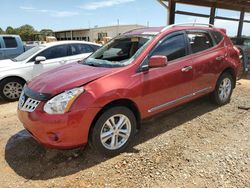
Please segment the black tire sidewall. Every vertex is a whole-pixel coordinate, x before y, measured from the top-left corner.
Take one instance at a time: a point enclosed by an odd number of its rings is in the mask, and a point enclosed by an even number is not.
[[[223,73],[219,78],[216,85],[216,88],[212,95],[212,98],[215,103],[219,105],[223,105],[229,103],[230,101],[233,90],[233,78],[231,74],[227,73]],[[223,101],[220,99],[219,94],[219,89],[221,82],[226,78],[230,79],[231,83],[231,89],[229,97],[228,96],[227,100]]]
[[[131,110],[126,107],[118,106],[117,106],[106,110],[102,113],[93,126],[94,126],[91,132],[90,139],[90,145],[96,150],[103,155],[108,156],[113,156],[118,154],[124,151],[124,149],[128,147],[131,143],[134,138],[134,137],[136,130],[136,120],[135,116]],[[128,117],[130,121],[131,125],[131,133],[126,143],[120,148],[116,150],[110,150],[104,147],[100,139],[100,133],[102,129],[103,125],[106,121],[108,119],[112,116],[117,114],[122,114]]]
[[[3,90],[6,84],[10,83],[11,82],[16,82],[22,85],[23,87],[25,83],[23,80],[16,78],[8,78],[4,79],[4,80],[0,82],[0,94],[1,98],[5,100],[6,101],[11,101],[9,102],[13,101],[17,101],[18,99],[19,98],[15,99],[11,99],[4,95]]]

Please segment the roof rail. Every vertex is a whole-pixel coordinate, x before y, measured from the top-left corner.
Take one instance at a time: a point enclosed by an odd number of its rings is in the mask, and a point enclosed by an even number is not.
[[[169,25],[162,29],[161,32],[164,32],[166,30],[176,26],[205,26],[215,28],[215,26],[211,24],[197,23],[177,23],[179,24],[175,24]]]

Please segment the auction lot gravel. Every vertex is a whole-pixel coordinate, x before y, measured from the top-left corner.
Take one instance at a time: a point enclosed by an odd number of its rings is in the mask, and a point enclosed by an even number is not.
[[[207,97],[202,98],[150,119],[143,122],[141,130],[136,137],[135,144],[124,153],[112,158],[106,158],[102,157],[88,147],[74,150],[61,151],[45,149],[34,141],[23,128],[16,115],[17,102],[9,103],[0,102],[0,187],[123,187],[228,187],[250,187],[250,110],[237,108],[240,107],[250,107],[250,79],[243,79],[238,81],[232,97],[231,103],[221,107],[217,107],[210,103]]]

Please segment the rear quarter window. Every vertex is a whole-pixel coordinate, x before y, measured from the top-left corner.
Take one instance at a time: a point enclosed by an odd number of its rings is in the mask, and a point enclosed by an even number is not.
[[[3,37],[3,38],[5,45],[6,48],[16,48],[17,47],[17,43],[15,38],[13,37]]]
[[[223,40],[223,36],[220,32],[216,31],[211,31],[211,33],[216,43],[217,44],[218,44]]]

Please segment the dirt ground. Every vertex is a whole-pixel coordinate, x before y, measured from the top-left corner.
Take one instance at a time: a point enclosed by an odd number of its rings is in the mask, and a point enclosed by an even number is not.
[[[171,111],[162,113],[158,116],[144,122],[134,144],[127,152],[112,158],[103,158],[94,151],[87,147],[69,151],[48,150],[36,143],[23,128],[16,115],[17,102],[9,103],[0,102],[0,187],[123,187],[228,187],[250,187],[250,110],[243,110],[238,108],[239,106],[250,107],[250,78],[238,81],[232,97],[231,103],[222,107],[217,107],[211,104],[206,96]]]

